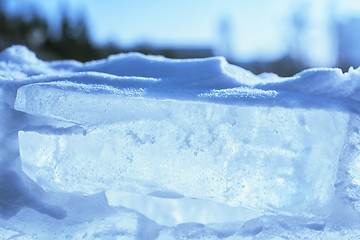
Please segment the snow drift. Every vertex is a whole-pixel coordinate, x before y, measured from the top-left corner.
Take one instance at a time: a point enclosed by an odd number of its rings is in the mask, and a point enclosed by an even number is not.
[[[257,76],[241,68],[228,64],[224,58],[218,57],[204,59],[176,60],[133,53],[112,56],[107,59],[85,63],[73,61],[41,61],[25,47],[13,46],[0,53],[0,110],[3,116],[0,123],[0,235],[7,239],[22,237],[29,239],[69,238],[110,239],[122,236],[137,239],[198,239],[263,238],[295,236],[295,238],[335,238],[342,236],[352,240],[360,231],[359,218],[360,209],[359,112],[360,69],[350,69],[346,74],[337,69],[308,69],[288,79],[265,73]]]

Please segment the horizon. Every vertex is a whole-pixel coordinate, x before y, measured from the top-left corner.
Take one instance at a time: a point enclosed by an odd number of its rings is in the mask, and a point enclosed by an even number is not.
[[[115,44],[122,48],[132,48],[143,45],[155,48],[208,48],[213,50],[216,55],[222,55],[228,58],[244,62],[259,61],[273,61],[282,58],[287,55],[292,54],[307,62],[314,67],[331,67],[335,65],[337,53],[337,42],[334,30],[335,25],[353,18],[360,18],[360,3],[355,0],[321,0],[314,2],[307,0],[297,0],[292,2],[285,0],[265,1],[267,0],[247,1],[228,0],[220,2],[207,0],[174,2],[159,0],[156,3],[142,0],[128,1],[111,1],[77,0],[73,1],[63,0],[50,1],[38,0],[17,0],[15,1],[4,1],[8,12],[14,15],[18,14],[26,16],[29,10],[34,10],[45,17],[54,32],[59,26],[61,11],[65,10],[72,20],[83,16],[86,20],[92,42],[98,45],[110,43]],[[294,24],[295,18],[300,18],[300,27]]]

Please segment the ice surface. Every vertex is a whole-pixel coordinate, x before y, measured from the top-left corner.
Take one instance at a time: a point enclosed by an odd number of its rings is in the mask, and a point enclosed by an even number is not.
[[[356,239],[360,233],[360,204],[359,111],[360,69],[350,69],[344,74],[338,69],[309,69],[288,78],[281,78],[273,74],[255,75],[241,68],[229,64],[221,57],[191,60],[173,60],[134,53],[117,55],[102,60],[85,63],[73,61],[41,61],[25,47],[14,46],[0,53],[0,193],[0,239],[7,239]]]
[[[110,206],[118,207],[121,206],[133,209],[143,214],[147,217],[164,226],[175,226],[178,224],[189,222],[195,222],[203,224],[207,224],[224,222],[247,221],[260,216],[260,213],[243,207],[232,207],[228,205],[216,203],[217,202],[201,199],[197,199],[182,197],[175,198],[163,197],[146,195],[142,195],[126,192],[107,191],[106,194],[107,199]]]
[[[65,95],[66,102],[81,98],[78,103],[69,107],[79,110],[71,120],[80,123],[83,116],[90,113],[85,119],[98,115],[104,116],[104,122],[114,117],[118,122],[85,132],[72,132],[68,134],[53,134],[48,132],[26,131],[19,131],[20,153],[24,170],[27,175],[47,189],[56,191],[94,193],[108,189],[133,191],[143,194],[159,191],[171,191],[190,197],[210,199],[236,206],[245,206],[260,210],[277,210],[292,213],[301,213],[322,214],[321,209],[326,206],[332,198],[338,161],[344,140],[348,122],[347,114],[334,111],[299,109],[289,109],[278,107],[248,107],[176,100],[161,100],[136,97],[91,94],[64,90],[61,95],[48,87],[45,92],[57,99],[58,115],[62,113],[61,105],[66,109],[67,104],[62,103],[61,97]],[[45,96],[46,101],[37,101],[36,106],[51,105],[49,98]],[[40,90],[34,95],[41,96]]]

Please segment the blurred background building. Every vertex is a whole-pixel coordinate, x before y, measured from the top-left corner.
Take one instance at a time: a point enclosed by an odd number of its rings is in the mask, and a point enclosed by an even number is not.
[[[185,0],[179,1],[157,0],[152,1],[142,0],[102,0],[0,0],[0,50],[15,44],[23,44],[37,53],[38,57],[46,60],[63,59],[73,59],[84,61],[103,58],[111,54],[134,51],[149,54],[162,55],[172,58],[192,58],[216,56],[225,56],[229,62],[245,68],[255,73],[274,72],[282,76],[290,76],[308,67],[340,67],[346,72],[350,66],[360,67],[360,0],[354,0],[234,0],[199,0],[195,1]]]

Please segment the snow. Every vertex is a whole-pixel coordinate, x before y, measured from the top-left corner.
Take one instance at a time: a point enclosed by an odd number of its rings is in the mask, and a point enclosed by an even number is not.
[[[265,73],[257,76],[239,67],[229,64],[221,57],[202,59],[173,60],[158,56],[146,56],[138,53],[120,54],[101,60],[84,63],[73,61],[42,61],[24,46],[13,46],[0,53],[0,132],[0,236],[6,239],[259,239],[293,238],[298,239],[354,239],[360,232],[360,158],[359,111],[360,69],[350,69],[345,74],[338,69],[309,69],[288,78],[281,78],[274,74]]]

